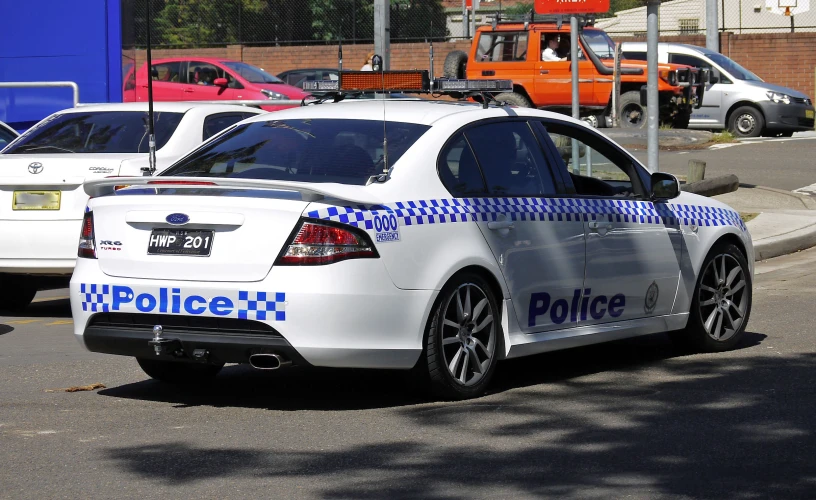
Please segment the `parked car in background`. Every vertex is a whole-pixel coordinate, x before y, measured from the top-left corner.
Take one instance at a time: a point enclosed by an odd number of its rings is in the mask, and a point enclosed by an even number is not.
[[[88,180],[125,175],[142,175],[142,167],[148,167],[147,103],[120,103],[67,109],[49,116],[30,129],[0,154],[0,234],[14,236],[0,238],[0,309],[19,310],[28,305],[37,291],[42,277],[71,276],[77,255],[76,243],[88,197],[83,190],[83,183]],[[155,103],[154,108],[154,127],[157,151],[156,158],[157,172],[161,171],[211,136],[244,119],[264,112],[256,108],[233,105],[182,103]],[[106,246],[113,249],[120,248],[117,234],[101,234]]]
[[[814,126],[814,108],[812,100],[806,95],[795,90],[766,82],[759,77],[729,58],[717,52],[693,45],[669,43],[659,43],[658,48],[658,63],[670,63],[683,64],[711,70],[711,75],[703,100],[702,107],[693,111],[689,123],[690,128],[727,129],[738,137],[755,137],[761,135],[774,135],[790,136],[797,131],[813,130]],[[622,46],[623,56],[627,59],[646,60],[646,42],[625,42]]]
[[[172,58],[152,60],[153,97],[154,101],[205,101],[228,100],[270,100],[270,106],[263,106],[264,110],[271,111],[292,107],[292,105],[275,104],[274,101],[287,100],[300,100],[310,95],[297,87],[286,84],[280,79],[252,65],[238,61],[209,58]],[[125,80],[123,101],[128,102],[144,102],[148,101],[147,76],[147,67],[146,62],[136,73],[131,72]]]
[[[0,152],[12,141],[19,136],[16,130],[10,127],[6,124],[0,121]]]
[[[302,89],[305,81],[335,80],[339,80],[339,70],[336,68],[302,68],[285,71],[277,75],[281,80],[288,84]]]

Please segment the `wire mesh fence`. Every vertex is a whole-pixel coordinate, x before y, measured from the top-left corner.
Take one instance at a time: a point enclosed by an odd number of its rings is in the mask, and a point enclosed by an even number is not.
[[[152,44],[158,48],[195,48],[225,46],[232,44],[270,46],[336,44],[339,39],[345,44],[368,44],[374,41],[374,0],[123,0],[123,30],[131,47],[145,47],[147,31],[147,2],[151,2],[152,18]],[[533,0],[481,0],[476,11],[465,10],[465,0],[390,0],[390,37],[392,43],[427,41],[452,41],[471,38],[475,26],[489,24],[493,15],[511,16],[531,12]],[[816,12],[810,10],[810,0],[716,0],[718,5],[718,30],[744,34],[755,33],[816,31]],[[659,6],[660,35],[685,35],[704,34],[706,25],[706,0],[667,0]],[[646,28],[645,0],[611,0],[610,12],[599,15],[596,25],[614,36],[645,36]]]

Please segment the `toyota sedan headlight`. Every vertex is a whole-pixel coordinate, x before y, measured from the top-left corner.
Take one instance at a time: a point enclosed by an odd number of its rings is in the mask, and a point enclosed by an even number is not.
[[[773,92],[767,92],[766,95],[771,101],[775,103],[779,103],[790,104],[791,100],[790,96],[781,93]]]
[[[287,100],[290,98],[284,94],[264,89],[260,91],[265,95],[266,95],[268,99],[273,100]]]

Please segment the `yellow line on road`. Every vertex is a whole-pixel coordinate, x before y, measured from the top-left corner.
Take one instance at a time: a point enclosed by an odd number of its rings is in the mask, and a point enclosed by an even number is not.
[[[71,320],[58,320],[51,323],[46,324],[45,326],[49,326],[62,325],[71,324],[74,322]]]
[[[24,320],[6,321],[6,324],[28,324],[40,321],[39,319],[30,319],[28,320]]]

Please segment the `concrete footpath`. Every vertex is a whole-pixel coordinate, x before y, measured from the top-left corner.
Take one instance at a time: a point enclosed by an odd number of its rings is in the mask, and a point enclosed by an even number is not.
[[[764,187],[742,184],[737,191],[713,197],[727,204],[745,216],[757,215],[746,223],[752,237],[757,261],[791,253],[816,246],[816,198],[787,191]]]

